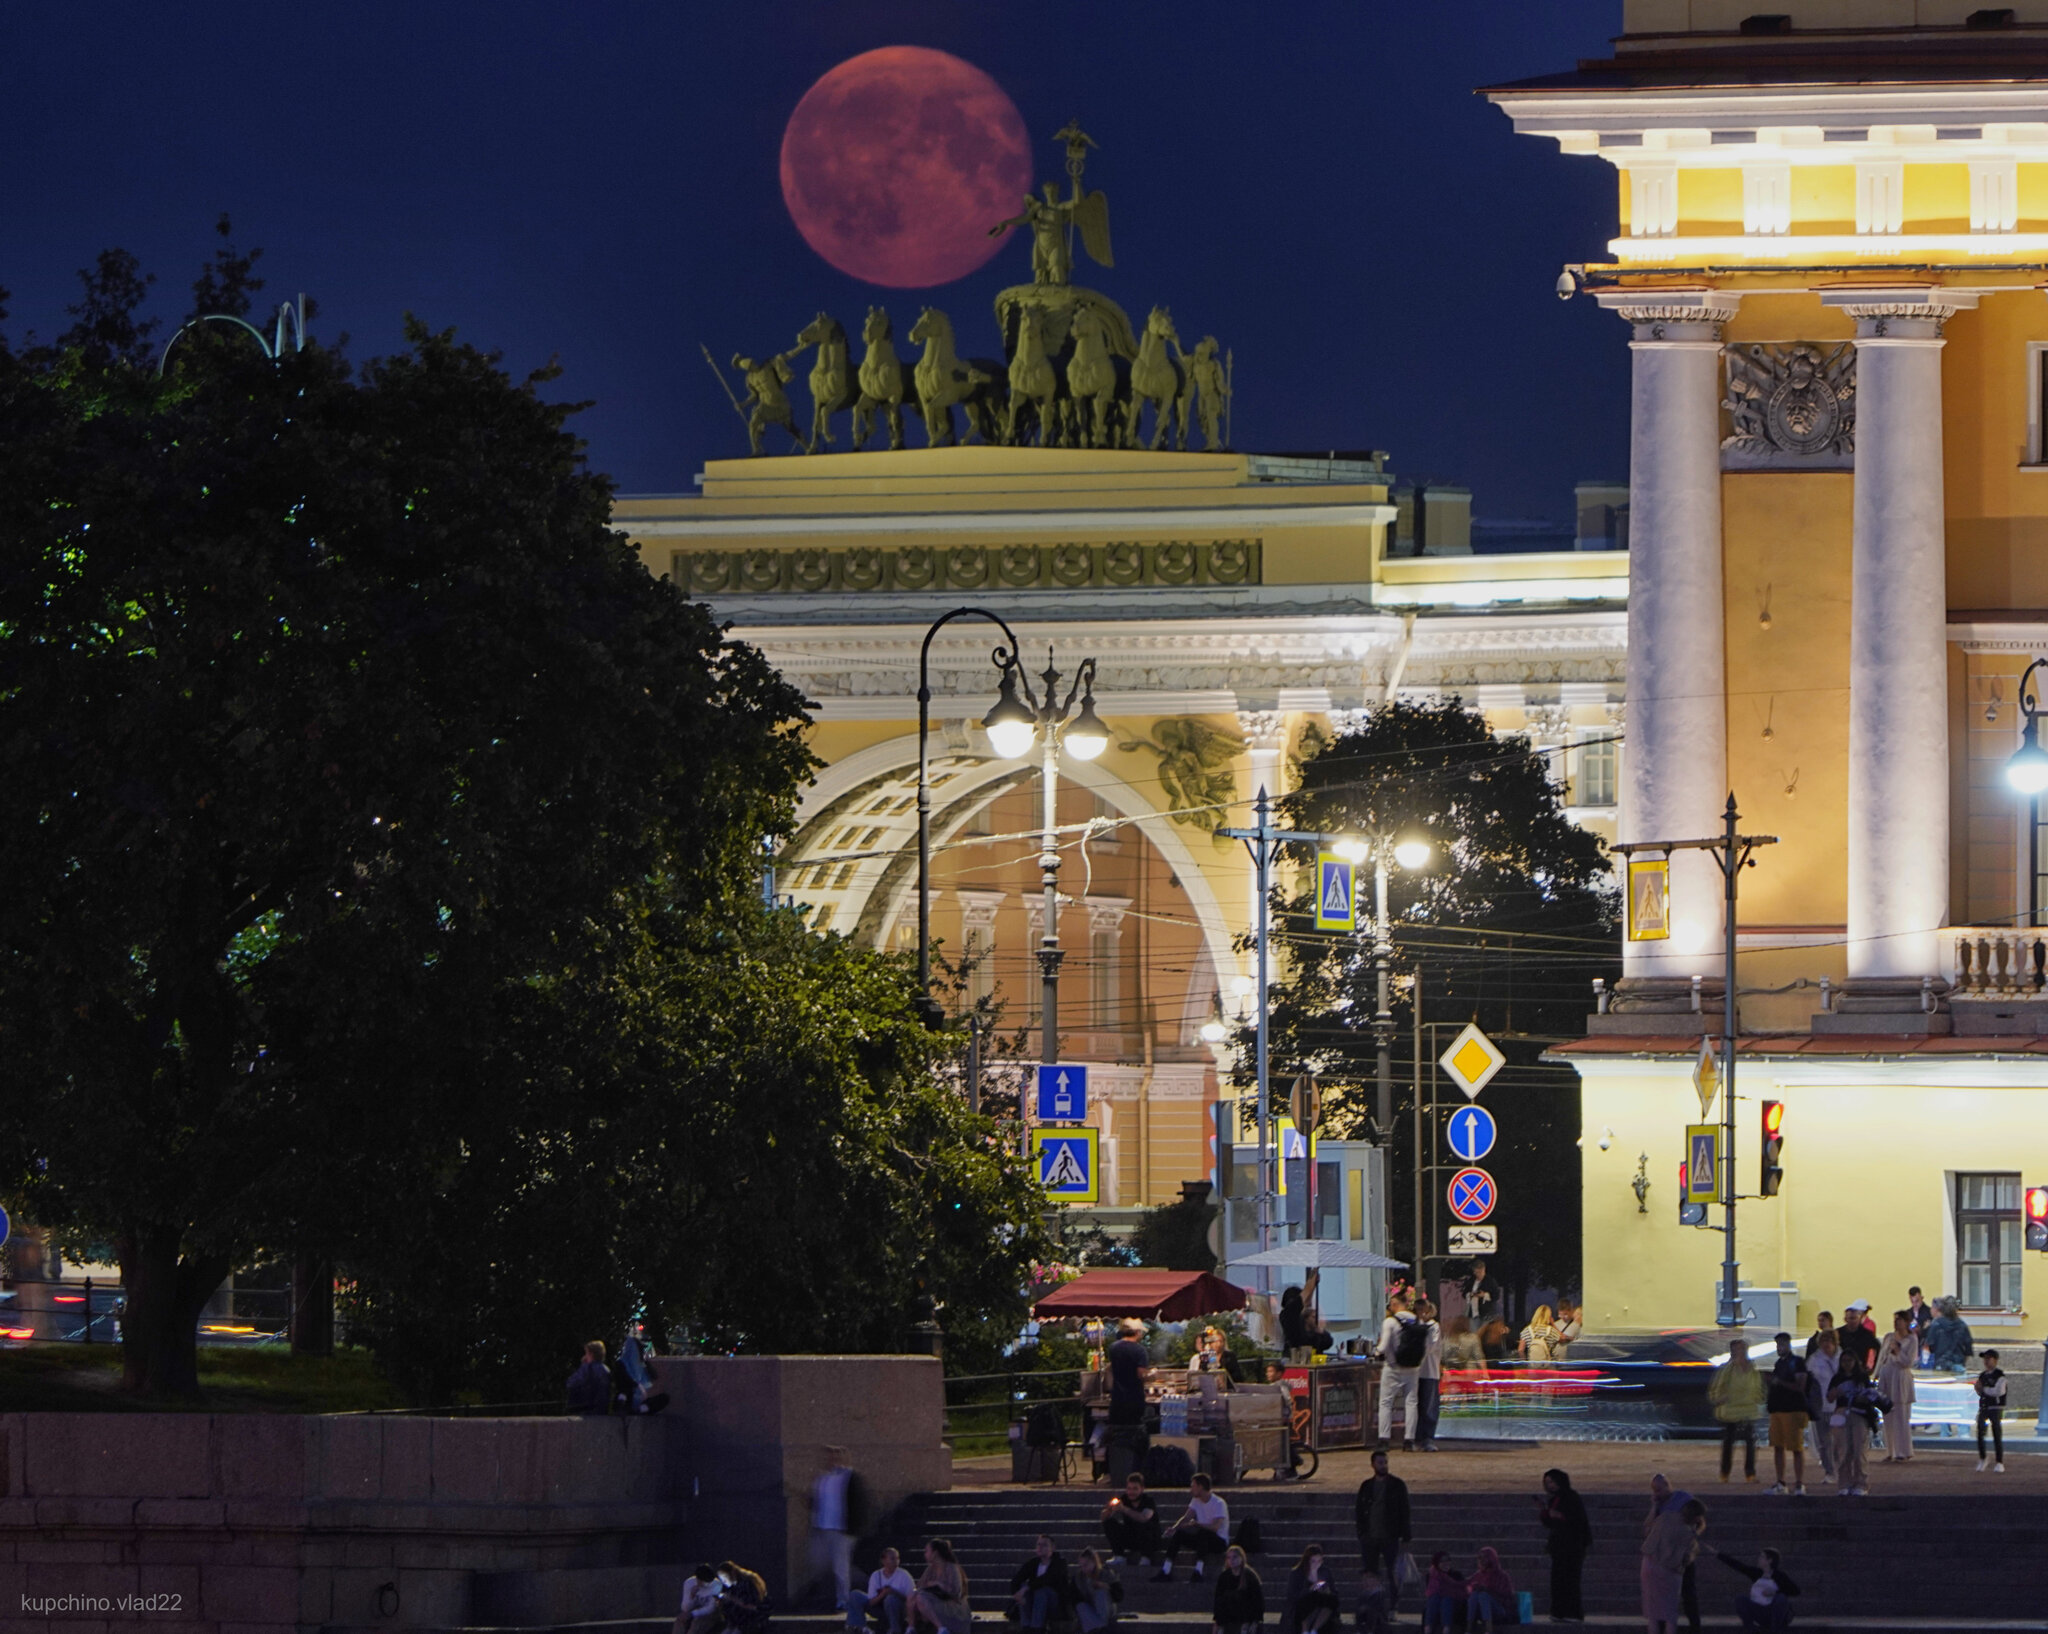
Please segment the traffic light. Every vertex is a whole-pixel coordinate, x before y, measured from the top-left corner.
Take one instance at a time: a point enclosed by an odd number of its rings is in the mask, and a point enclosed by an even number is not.
[[[1780,1159],[1783,1143],[1781,1131],[1784,1113],[1783,1102],[1769,1100],[1762,1103],[1762,1127],[1760,1196],[1771,1197],[1778,1194],[1783,1175]]]
[[[2048,1251],[2048,1186],[2034,1186],[2026,1189],[2024,1195],[2025,1245],[2028,1250]]]
[[[1681,1159],[1678,1178],[1679,1217],[1681,1225],[1694,1226],[1704,1225],[1706,1218],[1706,1204],[1701,1202],[1688,1202],[1687,1196],[1689,1165],[1685,1159]]]

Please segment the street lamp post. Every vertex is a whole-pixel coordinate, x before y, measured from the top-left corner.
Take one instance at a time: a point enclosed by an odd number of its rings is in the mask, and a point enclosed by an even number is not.
[[[1063,700],[1058,692],[1062,675],[1053,664],[1049,648],[1047,669],[1041,673],[1042,700],[1014,656],[1004,670],[1001,696],[985,722],[997,754],[1009,759],[1022,755],[1037,736],[1042,750],[1042,817],[1039,860],[1043,898],[1043,931],[1037,955],[1041,974],[1041,1061],[1049,1065],[1058,1061],[1058,975],[1064,956],[1057,933],[1059,851],[1056,803],[1059,750],[1063,745],[1080,760],[1094,760],[1106,750],[1110,735],[1095,710],[1093,692],[1098,666],[1093,656],[1080,661]],[[1080,708],[1068,721],[1078,697]]]
[[[2039,721],[2044,712],[2035,676],[2048,660],[2034,659],[2023,673],[2017,695],[2023,719],[2021,746],[2007,762],[2006,777],[2011,788],[2028,797],[2027,846],[2027,926],[2032,929],[2040,924],[2039,880],[2040,876],[2039,838],[2041,793],[2048,788],[2048,750],[2044,750],[2039,739]],[[2035,686],[2030,698],[2029,683]]]
[[[1002,617],[983,609],[962,606],[935,619],[923,638],[920,655],[917,803],[918,854],[917,897],[918,1012],[926,1025],[936,1030],[943,1022],[943,1010],[931,992],[930,953],[929,829],[930,809],[929,755],[929,651],[938,631],[954,619],[972,616],[988,620],[1000,628],[1010,645],[993,649],[992,660],[999,671],[1001,696],[983,723],[1000,758],[1013,758],[1023,747],[1005,750],[997,732],[1004,729],[1009,717],[1002,715],[1005,701],[1016,703],[1010,676],[1017,664],[1018,640]]]

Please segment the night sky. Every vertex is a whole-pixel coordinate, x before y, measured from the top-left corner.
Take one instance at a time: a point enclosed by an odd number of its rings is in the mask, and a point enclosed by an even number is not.
[[[1598,53],[1620,21],[1615,0],[1473,0],[1473,4],[937,3],[454,3],[171,6],[19,0],[0,13],[0,270],[11,337],[62,329],[77,270],[108,245],[132,249],[159,278],[157,310],[174,324],[221,211],[264,253],[265,301],[305,289],[321,303],[314,333],[360,358],[395,347],[406,311],[503,352],[517,370],[560,356],[559,395],[593,402],[577,425],[623,492],[686,492],[703,459],[745,452],[745,435],[697,351],[780,351],[821,307],[856,331],[869,304],[889,305],[901,339],[924,303],[948,310],[969,353],[997,350],[992,295],[1031,276],[1025,238],[968,278],[932,291],[880,291],[838,273],[808,248],[785,213],[776,168],[783,125],[810,84],[838,61],[878,46],[921,43],[959,55],[996,78],[1022,111],[1043,180],[1062,175],[1055,130],[1074,117],[1100,142],[1087,181],[1109,195],[1117,267],[1075,270],[1141,321],[1152,303],[1170,305],[1185,343],[1212,332],[1235,351],[1235,442],[1253,450],[1387,448],[1399,474],[1471,483],[1480,515],[1567,517],[1573,480],[1626,476],[1627,355],[1623,325],[1551,290],[1562,262],[1600,258],[1615,217],[1613,170],[1513,132],[1472,87],[1559,69]]]

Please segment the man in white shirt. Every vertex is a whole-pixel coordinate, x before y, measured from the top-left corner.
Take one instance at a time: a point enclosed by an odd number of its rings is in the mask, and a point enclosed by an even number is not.
[[[1406,1450],[1413,1451],[1417,1443],[1421,1371],[1427,1348],[1427,1330],[1420,1328],[1405,1299],[1397,1297],[1381,1328],[1377,1346],[1382,1362],[1378,1422],[1378,1441],[1382,1450],[1390,1446],[1395,1403],[1401,1401]]]
[[[1204,1576],[1206,1558],[1212,1555],[1221,1557],[1227,1549],[1229,1537],[1229,1513],[1225,1501],[1214,1493],[1213,1482],[1207,1474],[1197,1473],[1192,1478],[1188,1508],[1165,1535],[1166,1558],[1156,1578],[1161,1581],[1170,1581],[1180,1551],[1184,1546],[1192,1548],[1196,1557],[1192,1578],[1199,1582]]]
[[[700,1563],[684,1581],[678,1616],[673,1627],[673,1634],[691,1634],[698,1619],[715,1617],[721,1585],[715,1568],[709,1563]]]
[[[869,1618],[879,1613],[881,1628],[888,1634],[903,1634],[907,1603],[915,1588],[914,1579],[901,1567],[899,1552],[893,1547],[883,1549],[878,1568],[869,1575],[865,1590],[853,1590],[845,1600],[846,1628],[856,1634],[867,1626]]]

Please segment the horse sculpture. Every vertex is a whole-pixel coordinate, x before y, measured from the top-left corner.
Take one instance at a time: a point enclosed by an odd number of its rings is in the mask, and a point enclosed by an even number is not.
[[[1015,350],[1008,369],[1009,395],[1003,430],[1003,441],[1014,446],[1021,443],[1024,428],[1021,417],[1027,404],[1034,409],[1039,447],[1047,446],[1054,438],[1058,376],[1045,348],[1043,312],[1034,307],[1025,307],[1020,316]]]
[[[1104,448],[1112,445],[1117,379],[1116,363],[1109,346],[1108,325],[1099,312],[1084,307],[1075,313],[1071,329],[1073,350],[1065,371],[1067,393],[1062,418],[1062,445],[1067,446]]]
[[[902,410],[905,393],[904,371],[892,342],[892,324],[884,308],[870,308],[862,332],[867,349],[858,371],[859,395],[852,414],[852,446],[856,451],[864,447],[872,434],[877,409],[887,418],[890,450],[901,450],[904,445]]]
[[[1185,447],[1187,416],[1186,392],[1192,377],[1167,308],[1154,306],[1149,316],[1130,375],[1131,399],[1124,430],[1124,445],[1129,448],[1138,447],[1143,404],[1150,402],[1154,410],[1154,432],[1147,449],[1155,452],[1163,447],[1173,427],[1177,406],[1180,419],[1180,446]],[[1169,342],[1174,352],[1170,357],[1167,350]]]
[[[944,312],[926,307],[909,333],[909,341],[925,349],[912,372],[915,391],[926,427],[928,446],[950,446],[956,441],[952,408],[959,404],[965,411],[969,432],[987,443],[997,441],[997,383],[1003,373],[1001,363],[963,360],[956,355],[953,327]]]
[[[813,415],[806,452],[815,453],[834,440],[828,426],[831,416],[852,406],[856,395],[846,333],[838,321],[821,311],[797,337],[797,348],[814,345],[818,350],[808,379],[813,402]]]

